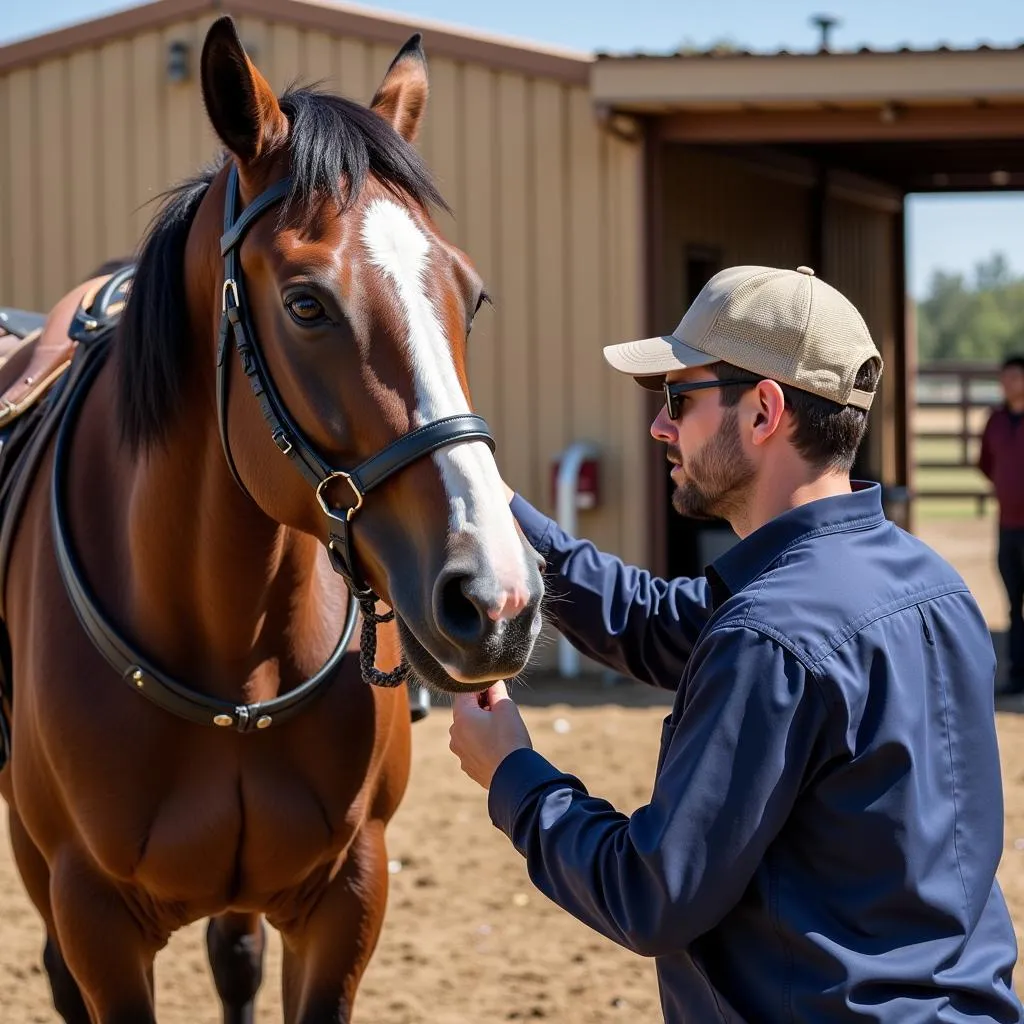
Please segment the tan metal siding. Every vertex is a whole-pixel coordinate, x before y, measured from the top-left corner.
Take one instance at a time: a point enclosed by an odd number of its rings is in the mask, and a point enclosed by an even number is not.
[[[99,73],[96,51],[81,51],[71,55],[68,64],[68,93],[69,97],[67,135],[74,171],[66,176],[69,180],[69,211],[65,226],[68,235],[70,263],[66,269],[68,280],[86,276],[102,261],[101,230],[101,190],[102,162],[93,156],[96,145],[96,113],[99,109]]]
[[[463,66],[446,59],[430,60],[430,94],[425,121],[429,127],[429,144],[423,147],[424,156],[433,172],[438,186],[453,212],[453,216],[441,215],[438,225],[451,244],[463,247],[465,238],[462,147],[465,118],[463,107]]]
[[[646,431],[647,396],[633,381],[609,370],[609,407],[618,411],[619,417],[611,432],[606,431],[606,443],[612,454],[606,487],[609,498],[609,542],[625,561],[642,565],[649,564],[652,546],[646,534],[649,521],[650,484],[647,474],[647,459],[651,442]],[[609,300],[605,338],[611,341],[636,337],[644,319],[642,304],[643,284],[643,240],[640,228],[643,216],[642,166],[635,144],[609,136],[607,143],[610,177],[610,186],[605,206],[611,227],[610,244],[607,249]],[[603,358],[595,348],[594,357]]]
[[[533,492],[536,486],[531,469],[532,440],[535,426],[535,410],[532,402],[536,386],[531,374],[535,353],[530,327],[530,307],[535,300],[529,279],[528,262],[531,258],[529,232],[529,182],[527,178],[531,144],[528,133],[526,85],[521,76],[503,72],[498,74],[496,122],[499,126],[496,155],[499,258],[495,283],[498,329],[496,333],[497,378],[492,415],[503,446],[501,465],[509,480]]]
[[[826,215],[826,258],[827,280],[849,298],[860,311],[889,371],[888,379],[884,371],[880,389],[872,408],[869,433],[865,441],[866,466],[872,477],[891,485],[897,479],[895,423],[898,388],[892,378],[892,368],[896,362],[895,306],[893,260],[897,214],[853,202],[830,198]]]
[[[66,150],[66,114],[67,108],[65,84],[66,60],[43,63],[37,73],[37,94],[36,107],[39,168],[37,174],[37,211],[39,230],[38,274],[44,280],[51,273],[64,279],[68,277],[68,253],[65,236],[67,219],[67,199],[69,180],[66,170],[69,156]]]
[[[10,131],[9,99],[10,85],[8,77],[0,75],[0,155],[0,283],[10,285],[11,280],[12,242],[12,208],[14,203],[11,176],[11,167],[14,157],[9,145]]]
[[[8,135],[4,149],[11,166],[10,184],[12,199],[9,222],[12,252],[10,276],[3,293],[11,295],[8,304],[36,309],[44,302],[44,290],[40,284],[37,272],[39,257],[39,228],[37,206],[39,163],[35,98],[36,76],[32,69],[19,69],[11,74],[8,81],[9,97]]]
[[[497,199],[495,159],[496,137],[499,130],[495,113],[494,75],[485,68],[467,66],[464,73],[464,90],[462,96],[464,130],[460,140],[462,178],[467,184],[461,207],[453,206],[457,219],[462,223],[462,246],[472,260],[488,286],[494,290],[498,280],[498,253],[496,225]],[[498,377],[497,372],[498,321],[495,310],[485,306],[477,317],[469,344],[468,365],[470,386],[475,408],[486,416],[493,416],[497,408]]]
[[[438,214],[438,229],[472,258],[496,304],[480,310],[469,345],[469,377],[475,406],[491,422],[499,443],[499,465],[508,482],[549,513],[550,462],[573,439],[597,442],[604,456],[603,507],[581,513],[579,530],[603,547],[642,562],[646,557],[643,460],[647,444],[641,391],[606,367],[600,348],[641,332],[641,154],[639,146],[610,137],[598,125],[586,86],[446,56],[432,57],[428,48],[431,95],[419,145],[455,215]],[[7,158],[0,166],[0,295],[3,301],[43,309],[106,258],[130,254],[154,212],[156,194],[198,170],[218,150],[202,104],[198,79],[200,48],[211,17],[206,14],[74,52],[44,65],[0,74],[0,136]],[[318,80],[351,99],[368,103],[398,47],[248,16],[238,19],[239,34],[274,89]],[[173,84],[165,77],[167,46],[178,38],[190,44],[191,79]],[[45,187],[48,205],[43,215],[40,190]]]
[[[341,95],[364,104],[368,103],[372,94],[370,90],[369,80],[367,48],[365,43],[359,40],[347,39],[335,39],[335,83]]]
[[[129,63],[129,44],[121,39],[103,46],[98,57],[101,81],[101,110],[122,113],[99,118],[95,153],[102,165],[102,191],[100,243],[103,255],[112,258],[131,253],[137,240],[132,231],[129,214],[134,153],[130,149],[130,127],[136,114]],[[48,306],[67,289],[72,282],[49,279],[45,300]]]
[[[152,202],[167,183],[164,157],[167,129],[164,101],[166,92],[164,68],[164,56],[159,33],[151,32],[134,38],[131,49],[131,61],[132,91],[136,114],[130,127],[129,136],[133,150],[130,225],[133,240],[141,237],[158,207]]]
[[[530,256],[534,300],[531,305],[530,333],[534,343],[535,402],[531,411],[535,426],[530,457],[535,471],[530,483],[533,494],[543,495],[548,487],[548,462],[552,453],[563,450],[573,436],[570,405],[565,401],[567,381],[573,369],[568,356],[568,292],[567,157],[566,151],[567,99],[564,89],[551,82],[535,82],[532,88],[530,117],[533,126],[530,170],[533,192]]]

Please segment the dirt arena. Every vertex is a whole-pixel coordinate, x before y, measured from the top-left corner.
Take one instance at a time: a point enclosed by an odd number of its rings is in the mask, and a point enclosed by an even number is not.
[[[380,1024],[460,1024],[547,1019],[566,1024],[655,1021],[660,1019],[653,966],[578,925],[531,888],[521,859],[487,820],[484,793],[462,775],[447,748],[448,709],[439,708],[415,727],[414,772],[408,795],[390,830],[391,888],[386,928],[356,1004],[355,1020]],[[626,813],[647,800],[655,762],[658,731],[667,703],[647,688],[593,682],[571,689],[539,680],[519,696],[537,748]],[[40,961],[42,930],[20,887],[5,838],[0,843],[0,1020],[3,1024],[56,1023]],[[176,936],[157,961],[158,1016],[162,1024],[219,1024],[220,1019],[204,952],[202,925],[195,925]],[[999,701],[998,722],[1004,770],[1006,814],[1005,849],[999,876],[1021,934],[1024,922],[1024,701]],[[1005,611],[992,563],[992,524],[968,518],[923,524],[918,531],[958,566],[979,599],[993,629],[1005,629]],[[257,1017],[259,1024],[280,1023],[279,945],[272,933]]]

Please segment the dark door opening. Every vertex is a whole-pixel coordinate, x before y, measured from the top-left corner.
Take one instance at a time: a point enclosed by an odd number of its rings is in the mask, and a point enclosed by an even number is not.
[[[718,520],[706,521],[680,516],[671,505],[674,484],[667,478],[664,517],[666,536],[666,568],[669,577],[702,575],[706,565],[721,551],[731,545],[736,538],[728,524]],[[692,303],[708,280],[723,267],[721,250],[710,246],[686,245],[683,269],[683,296],[686,309]],[[667,476],[671,467],[666,463],[662,470]]]

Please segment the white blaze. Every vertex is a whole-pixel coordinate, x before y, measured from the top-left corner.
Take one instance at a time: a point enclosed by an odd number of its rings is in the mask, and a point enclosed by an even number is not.
[[[377,198],[366,208],[361,237],[372,261],[391,279],[403,309],[408,333],[406,342],[413,372],[416,401],[413,426],[420,426],[440,418],[470,412],[457,375],[446,336],[423,282],[431,243],[406,210],[392,201]],[[482,442],[461,443],[432,453],[438,467],[449,500],[449,522],[452,533],[472,536],[480,546],[502,589],[526,592],[526,566],[524,549],[517,535],[498,471],[489,448]]]

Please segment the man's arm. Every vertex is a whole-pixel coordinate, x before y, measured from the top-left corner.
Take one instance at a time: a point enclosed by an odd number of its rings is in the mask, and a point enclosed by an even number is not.
[[[985,477],[991,481],[993,480],[994,469],[993,460],[993,449],[991,436],[992,432],[993,416],[990,416],[986,424],[982,435],[978,467]]]
[[[787,819],[804,780],[832,754],[825,740],[826,706],[816,682],[798,658],[774,640],[743,626],[716,631],[702,643],[685,707],[669,741],[650,803],[627,818],[605,801],[591,796],[577,778],[561,773],[533,749],[516,749],[501,762],[491,780],[488,802],[492,822],[509,836],[526,861],[532,882],[555,903],[603,935],[640,954],[654,956],[680,950],[717,923],[739,900],[769,845]]]
[[[620,559],[597,550],[593,544],[573,538],[517,494],[511,500],[512,512],[530,543],[546,561],[551,595],[544,609],[558,630],[578,649],[599,662],[639,680],[674,690],[678,685],[694,645],[710,614],[707,582],[704,578],[667,580],[652,576],[649,572],[625,565]]]

